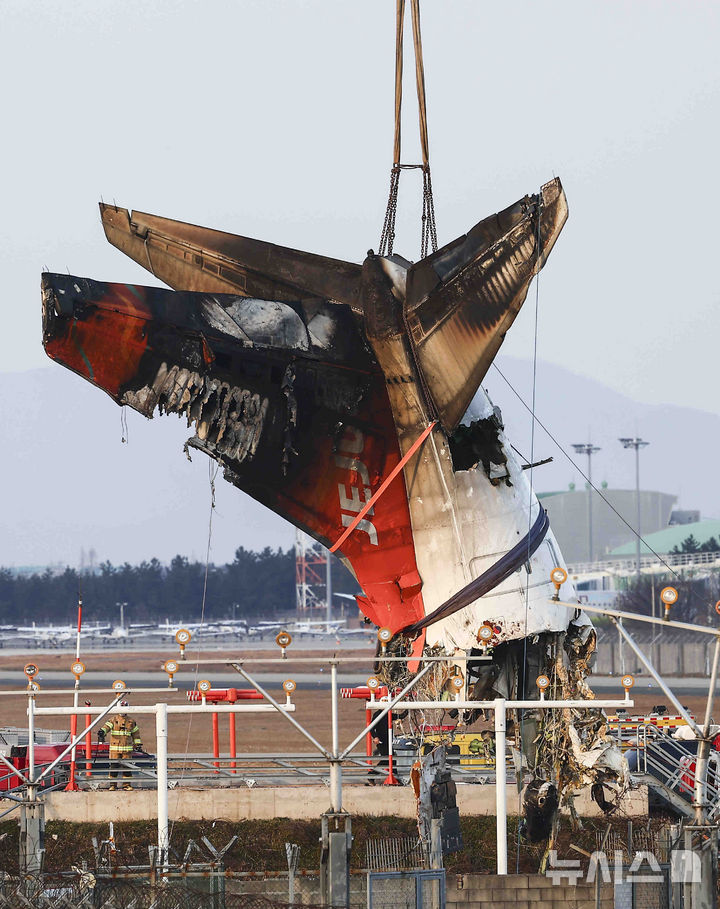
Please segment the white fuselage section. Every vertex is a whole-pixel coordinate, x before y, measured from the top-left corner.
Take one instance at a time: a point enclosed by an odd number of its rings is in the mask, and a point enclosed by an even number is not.
[[[446,433],[437,425],[418,454],[404,468],[418,571],[423,581],[422,596],[427,615],[496,562],[527,535],[541,508],[528,480],[528,471],[523,471],[502,432],[498,436],[507,460],[499,475],[509,474],[510,485],[501,477],[494,485],[482,464],[455,472]],[[469,606],[427,628],[426,644],[466,650],[477,645],[477,631],[488,619],[501,627],[497,640],[520,639],[546,631],[564,631],[573,615],[567,608],[552,601],[555,590],[549,578],[553,567],[565,567],[555,538],[550,530],[529,562],[493,590]],[[385,370],[388,392],[403,456],[430,421],[409,350],[402,335],[373,340],[373,347]],[[483,389],[479,389],[471,407],[473,420],[491,417],[493,406]],[[394,262],[386,271],[401,294],[404,289],[396,276],[398,269]],[[576,599],[571,583],[566,581],[559,598],[572,601]]]

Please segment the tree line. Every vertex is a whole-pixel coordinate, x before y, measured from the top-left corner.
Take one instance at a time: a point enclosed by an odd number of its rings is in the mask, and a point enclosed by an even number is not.
[[[254,619],[287,613],[295,608],[295,557],[293,548],[288,550],[266,548],[257,552],[240,547],[236,552],[232,562],[221,565],[210,564],[206,565],[177,554],[167,566],[155,558],[137,564],[114,565],[108,561],[101,563],[95,571],[81,571],[68,567],[60,573],[48,569],[39,574],[17,575],[7,568],[0,568],[0,624],[71,623],[76,617],[78,595],[82,596],[87,619],[119,624],[119,604],[124,604],[125,622],[153,622],[168,619],[199,620],[205,590],[205,617],[209,620],[250,617]],[[357,585],[341,562],[333,560],[333,588],[339,592],[357,593]]]
[[[666,574],[628,579],[625,591],[621,592],[614,608],[622,610],[661,617],[665,615],[665,608],[660,599],[660,592],[666,586],[673,586],[678,591],[678,601],[671,607],[669,618],[681,621],[704,625],[717,625],[716,604],[720,598],[720,573],[716,570],[707,570],[694,576],[691,572],[681,575]]]
[[[697,541],[693,534],[691,534],[684,539],[679,547],[676,545],[669,551],[673,554],[695,553],[704,552],[715,552],[720,551],[720,545],[714,536],[712,536],[701,544]]]

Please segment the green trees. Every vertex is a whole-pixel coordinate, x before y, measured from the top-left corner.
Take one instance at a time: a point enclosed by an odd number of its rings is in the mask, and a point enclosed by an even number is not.
[[[720,545],[714,535],[700,545],[692,533],[686,538],[684,539],[680,546],[674,546],[670,553],[674,554],[704,552],[715,552],[720,551]]]
[[[88,619],[119,624],[119,603],[124,604],[126,622],[163,622],[165,618],[195,620],[200,619],[205,583],[206,564],[178,555],[166,566],[153,558],[138,565],[101,563],[97,571],[81,573],[69,567],[59,574],[46,570],[43,574],[16,575],[7,568],[0,568],[0,624],[65,623],[75,621],[78,593],[82,594]],[[208,565],[205,601],[205,617],[212,620],[227,618],[266,618],[295,608],[295,551],[269,548],[256,552],[240,547],[229,565]],[[353,593],[358,591],[357,583],[337,559],[333,565],[333,580],[336,591]]]
[[[654,601],[654,614],[659,617],[664,616],[664,607],[660,600],[659,595],[662,588],[669,585],[675,587],[679,594],[677,603],[672,607],[670,615],[671,619],[701,624],[716,624],[717,615],[714,607],[720,596],[720,574],[715,568],[695,574],[688,572],[682,575],[669,573],[662,575],[635,577],[629,580],[628,586],[619,596],[615,607],[621,610],[649,615],[653,614],[653,599]]]

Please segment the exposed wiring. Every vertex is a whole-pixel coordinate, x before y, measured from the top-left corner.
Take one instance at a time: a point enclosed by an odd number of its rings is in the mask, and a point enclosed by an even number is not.
[[[123,404],[120,409],[121,437],[121,443],[129,443],[129,433],[128,426],[126,408]]]

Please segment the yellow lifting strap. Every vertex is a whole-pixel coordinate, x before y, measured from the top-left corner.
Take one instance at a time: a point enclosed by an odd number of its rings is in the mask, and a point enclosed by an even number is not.
[[[411,0],[411,9],[413,33],[413,41],[416,69],[416,83],[418,100],[420,137],[423,167],[429,168],[429,152],[425,86],[420,19],[419,0]],[[405,0],[397,0],[396,15],[396,57],[395,80],[395,127],[393,167],[401,167],[401,130],[402,84],[404,48],[404,34]]]
[[[419,130],[422,160],[422,164],[402,164],[401,159],[401,130],[404,39],[405,0],[396,0],[395,107],[393,161],[390,192],[380,243],[380,255],[392,255],[395,236],[395,221],[400,172],[404,169],[421,169],[423,173],[423,206],[421,244],[421,254],[424,259],[430,246],[433,252],[437,250],[437,239],[429,160],[429,150],[425,84],[420,17],[419,0],[410,0],[412,22],[419,121]]]

